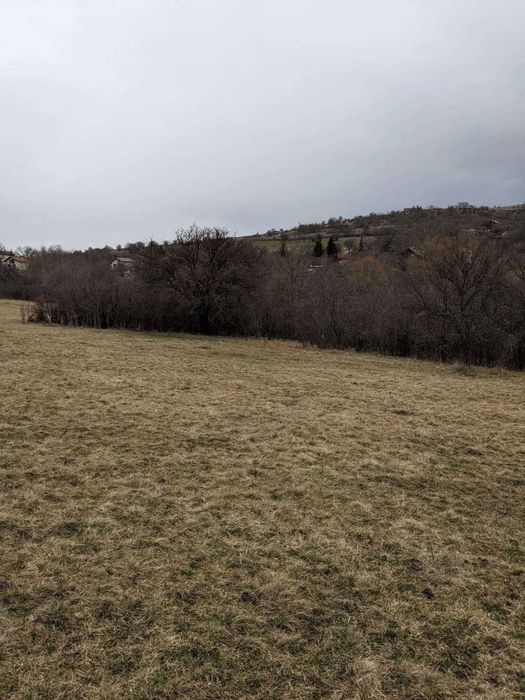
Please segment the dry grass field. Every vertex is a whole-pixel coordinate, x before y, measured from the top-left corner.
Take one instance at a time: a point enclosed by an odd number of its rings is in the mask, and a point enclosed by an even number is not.
[[[506,699],[524,697],[525,376],[501,371],[459,372],[457,367],[345,352],[320,351],[288,343],[64,328],[20,323],[17,302],[0,302],[0,500],[0,698],[44,698],[349,699]]]

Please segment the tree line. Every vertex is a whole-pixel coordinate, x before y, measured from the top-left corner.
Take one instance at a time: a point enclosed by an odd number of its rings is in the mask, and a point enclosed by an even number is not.
[[[32,320],[107,328],[190,332],[289,339],[324,347],[348,348],[436,360],[525,369],[525,255],[521,244],[466,234],[429,236],[420,247],[420,254],[405,258],[388,250],[355,250],[342,261],[334,254],[316,258],[311,252],[283,251],[269,254],[249,241],[232,238],[225,229],[192,227],[178,232],[172,241],[133,244],[127,251],[136,263],[133,275],[122,275],[109,267],[108,253],[103,250],[71,253],[56,250],[32,254],[28,271],[0,270],[0,294],[32,301]]]

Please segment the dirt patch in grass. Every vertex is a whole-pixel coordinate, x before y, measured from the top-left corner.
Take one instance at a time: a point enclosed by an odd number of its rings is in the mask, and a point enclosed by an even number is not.
[[[525,376],[480,370],[467,379],[453,367],[344,352],[319,351],[279,342],[192,338],[20,324],[16,302],[0,302],[0,619],[0,696],[18,698],[403,698],[518,698],[523,691],[524,589]]]

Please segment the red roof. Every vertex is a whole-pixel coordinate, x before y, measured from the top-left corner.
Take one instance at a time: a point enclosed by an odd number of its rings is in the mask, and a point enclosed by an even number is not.
[[[6,258],[6,260],[12,260],[16,262],[23,263],[27,263],[30,261],[25,256],[21,256],[11,255]]]

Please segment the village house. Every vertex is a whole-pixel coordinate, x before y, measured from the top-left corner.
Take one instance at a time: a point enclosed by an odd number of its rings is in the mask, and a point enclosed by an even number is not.
[[[126,257],[116,257],[110,264],[110,268],[118,273],[122,276],[129,276],[133,274],[135,269],[135,262],[132,258]]]
[[[404,249],[398,254],[405,259],[414,257],[418,258],[422,258],[423,257],[422,253],[418,251],[412,247],[408,247]]]
[[[11,269],[22,270],[26,270],[28,266],[29,262],[28,258],[21,256],[8,253],[0,253],[0,264],[7,266]]]

